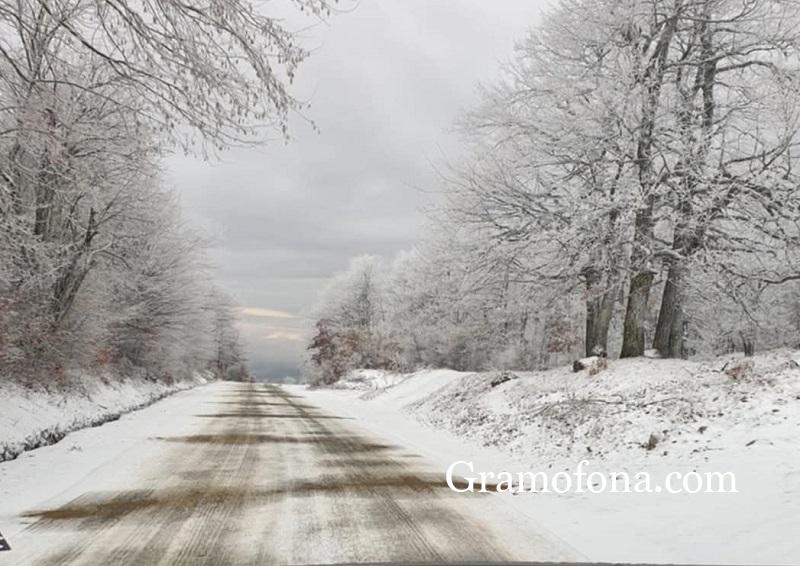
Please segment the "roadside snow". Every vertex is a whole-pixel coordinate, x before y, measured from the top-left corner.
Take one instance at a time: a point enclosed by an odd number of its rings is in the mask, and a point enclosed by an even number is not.
[[[609,369],[595,376],[562,368],[545,372],[529,373],[495,387],[490,384],[493,374],[469,374],[440,388],[435,395],[424,395],[405,405],[406,409],[424,422],[474,440],[485,446],[496,446],[531,463],[568,464],[584,457],[624,464],[635,464],[663,457],[687,459],[693,462],[707,462],[713,452],[742,448],[749,442],[772,445],[800,440],[800,371],[788,353],[773,353],[756,359],[751,373],[734,380],[724,371],[747,362],[735,359],[715,360],[712,364],[670,360],[640,359],[611,362]]]
[[[198,419],[192,416],[208,397],[208,388],[220,390],[230,386],[223,382],[216,382],[176,393],[145,408],[125,414],[113,422],[72,432],[61,442],[26,452],[14,460],[0,463],[0,530],[16,552],[24,551],[19,546],[20,533],[34,521],[19,515],[32,509],[55,508],[86,492],[98,492],[128,489],[145,475],[148,462],[156,462],[165,449],[163,443],[153,441],[153,437],[191,434],[198,429]],[[61,541],[55,533],[55,542],[42,534],[37,536],[35,544],[42,548]],[[16,564],[18,554],[0,553],[0,564]],[[63,536],[72,537],[72,533],[67,530]]]
[[[512,375],[510,380],[497,384],[497,372],[471,374],[440,370],[391,377],[382,374],[379,382],[358,371],[352,376],[362,385],[357,389],[303,391],[312,401],[327,409],[359,419],[366,427],[399,440],[438,462],[443,472],[455,460],[474,461],[476,471],[573,471],[581,460],[589,461],[586,470],[607,473],[646,471],[659,483],[671,472],[734,472],[738,494],[637,494],[591,493],[500,495],[592,560],[764,564],[800,564],[800,545],[795,541],[800,528],[800,369],[797,352],[777,351],[757,356],[752,362],[733,356],[702,362],[649,359],[610,361],[608,369],[594,376],[566,368]]]
[[[74,379],[68,390],[48,390],[44,388],[26,388],[10,382],[0,382],[0,462],[13,459],[24,451],[58,442],[69,432],[115,420],[123,414],[146,406],[172,393],[208,382],[206,377],[198,374],[192,380],[179,382],[170,385],[141,378],[111,379],[99,379],[95,376]]]

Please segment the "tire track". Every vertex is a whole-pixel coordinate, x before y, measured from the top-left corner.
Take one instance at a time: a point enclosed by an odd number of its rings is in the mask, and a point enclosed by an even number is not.
[[[122,492],[86,493],[59,507],[30,514],[38,520],[28,528],[31,533],[74,533],[69,545],[30,563],[41,564],[302,564],[332,562],[397,561],[413,562],[496,561],[511,559],[489,532],[457,508],[461,500],[447,489],[443,478],[423,471],[420,460],[398,448],[354,432],[348,421],[327,414],[276,386],[224,384],[215,389],[214,397],[197,409],[195,434],[153,439],[164,444],[157,462],[150,462],[141,484]]]

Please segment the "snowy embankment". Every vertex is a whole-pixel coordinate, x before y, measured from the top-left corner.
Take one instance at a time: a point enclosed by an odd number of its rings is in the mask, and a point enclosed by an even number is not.
[[[325,408],[355,417],[369,427],[417,448],[445,469],[454,460],[474,461],[476,471],[574,472],[579,461],[587,460],[586,470],[609,474],[647,472],[659,483],[671,472],[734,472],[738,493],[543,493],[502,496],[592,560],[767,564],[800,564],[800,546],[796,542],[800,519],[800,354],[778,350],[749,359],[726,357],[704,362],[648,359],[610,361],[608,368],[595,375],[566,368],[526,373],[462,373],[446,370],[430,370],[404,375],[356,371],[335,390],[310,390],[306,395]]]
[[[94,376],[72,380],[68,388],[49,390],[43,387],[30,388],[7,382],[0,382],[0,462],[13,459],[24,451],[52,444],[62,439],[67,433],[118,419],[122,414],[145,407],[169,395],[207,382],[209,377],[195,373],[193,379],[167,384],[143,378],[101,379]]]

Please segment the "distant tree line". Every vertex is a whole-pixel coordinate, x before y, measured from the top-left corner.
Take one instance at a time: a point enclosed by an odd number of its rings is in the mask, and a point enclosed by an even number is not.
[[[338,377],[344,368],[361,365],[411,368],[429,364],[464,369],[545,367],[579,355],[642,356],[649,348],[666,358],[800,344],[800,190],[797,159],[800,118],[800,1],[788,0],[561,0],[521,42],[499,80],[482,88],[481,102],[459,121],[467,155],[442,173],[442,199],[424,243],[387,265],[362,257],[334,282],[322,302],[310,371],[325,382]]]

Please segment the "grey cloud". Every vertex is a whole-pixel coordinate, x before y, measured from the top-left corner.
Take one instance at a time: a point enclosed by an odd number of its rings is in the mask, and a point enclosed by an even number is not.
[[[421,210],[428,198],[424,192],[438,184],[430,163],[455,154],[459,145],[449,129],[460,111],[474,102],[477,82],[493,79],[501,61],[511,55],[513,44],[535,20],[543,2],[535,0],[507,0],[498,3],[481,0],[372,0],[363,2],[354,10],[310,31],[311,44],[319,46],[300,71],[296,86],[299,97],[312,103],[307,113],[320,128],[317,134],[301,117],[293,120],[291,143],[230,151],[215,163],[175,156],[168,161],[169,180],[180,190],[189,218],[213,234],[217,243],[211,254],[221,282],[242,305],[306,313],[327,278],[346,265],[349,258],[366,252],[388,257],[414,243],[424,222]],[[293,340],[267,339],[263,325],[255,327],[248,323],[241,328],[254,369],[264,376],[278,377],[296,372],[304,345]],[[299,319],[290,325],[301,332],[307,323]]]

